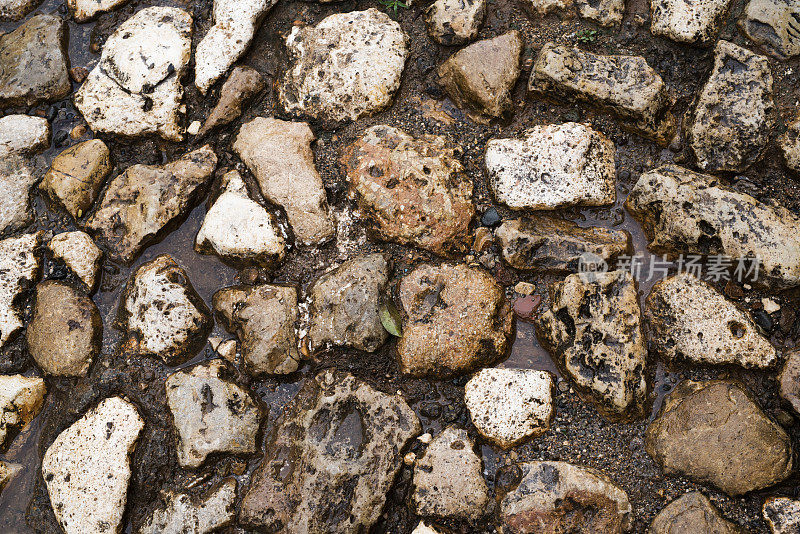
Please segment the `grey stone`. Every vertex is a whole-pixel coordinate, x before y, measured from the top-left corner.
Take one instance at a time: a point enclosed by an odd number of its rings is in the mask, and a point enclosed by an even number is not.
[[[49,196],[52,201],[63,206],[70,215],[77,219],[87,213],[96,199],[105,181],[112,169],[109,149],[102,140],[94,139],[73,146],[62,152],[54,158],[50,168],[38,187]]]
[[[0,450],[4,446],[7,438],[12,437],[14,432],[20,431],[33,420],[41,410],[46,392],[46,385],[44,379],[37,377],[27,377],[20,375],[0,375]]]
[[[790,499],[786,497],[770,497],[766,499],[763,508],[763,516],[773,534],[794,534],[800,530],[800,501]]]
[[[732,0],[650,0],[652,15],[651,30],[652,34],[666,37],[678,42],[692,43],[704,45],[709,44],[716,40],[722,25],[728,13]]]
[[[800,173],[800,113],[796,118],[787,125],[787,130],[779,139],[779,144],[784,156],[787,166],[795,172]]]
[[[24,466],[20,464],[6,462],[4,461],[0,461],[0,494],[3,490],[20,472],[24,471]]]
[[[0,347],[4,346],[23,326],[22,318],[18,307],[15,303],[16,299],[27,289],[33,286],[40,276],[41,259],[38,253],[38,248],[41,243],[42,231],[0,241]]]
[[[706,496],[696,490],[685,494],[668,505],[655,517],[648,530],[648,534],[745,534],[744,530],[737,525],[725,519]]]
[[[766,52],[780,59],[785,60],[800,54],[800,6],[792,0],[750,0],[739,22],[739,26],[744,34],[751,40],[757,44]]]
[[[41,0],[2,0],[0,3],[0,20],[5,21],[16,21],[23,18],[39,4]]]
[[[46,118],[17,114],[15,115],[7,115],[0,118],[0,156],[3,157],[14,154],[28,156],[40,152],[49,147],[50,143],[50,126]]]
[[[436,0],[426,11],[426,19],[429,36],[442,45],[448,46],[465,44],[471,41],[477,36],[486,13],[486,0]]]
[[[250,67],[241,65],[233,68],[230,75],[221,88],[218,102],[212,110],[202,127],[197,134],[198,138],[202,137],[214,129],[232,122],[242,114],[242,106],[266,87],[265,81],[259,72]]]
[[[785,361],[781,370],[778,376],[779,392],[782,399],[790,405],[796,414],[800,415],[800,351],[793,351],[785,355]]]
[[[625,9],[625,0],[575,0],[578,14],[583,18],[593,20],[605,27],[613,27],[621,24],[624,17]]]
[[[64,232],[54,236],[47,245],[55,259],[62,260],[69,269],[84,283],[90,294],[94,288],[99,270],[102,252],[94,243],[89,235],[80,231]]]
[[[171,492],[167,497],[166,507],[155,510],[144,526],[139,529],[138,534],[207,534],[229,525],[234,521],[235,513],[236,479],[226,479],[219,486],[212,489],[202,499],[194,499],[185,493],[177,493]]]

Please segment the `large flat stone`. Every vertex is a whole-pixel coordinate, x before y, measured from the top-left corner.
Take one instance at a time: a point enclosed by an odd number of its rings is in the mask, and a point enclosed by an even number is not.
[[[708,44],[715,41],[733,0],[650,0],[652,14],[651,29],[652,34],[667,37],[678,42],[701,44]]]

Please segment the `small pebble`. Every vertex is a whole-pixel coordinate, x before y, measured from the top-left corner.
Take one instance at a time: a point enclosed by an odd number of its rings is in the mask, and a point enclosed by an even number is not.
[[[536,288],[534,284],[527,282],[521,281],[516,284],[514,288],[515,292],[522,295],[531,295],[535,292]]]
[[[538,295],[529,295],[516,299],[514,302],[514,311],[518,318],[522,320],[528,320],[532,319],[541,301],[541,297]]]
[[[188,134],[193,136],[197,135],[200,130],[202,124],[198,121],[194,121],[188,126],[187,131]]]
[[[486,227],[493,227],[497,226],[502,222],[502,218],[494,207],[487,210],[481,217],[481,223]]]

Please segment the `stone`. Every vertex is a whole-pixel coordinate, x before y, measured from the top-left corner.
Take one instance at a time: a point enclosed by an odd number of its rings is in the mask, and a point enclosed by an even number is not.
[[[98,139],[93,139],[75,145],[62,152],[54,158],[50,168],[40,183],[39,188],[55,203],[64,207],[69,214],[78,219],[90,210],[112,168],[109,149],[104,142]]]
[[[678,42],[707,45],[715,41],[728,13],[732,0],[702,0],[698,2],[687,0],[650,0],[652,16],[651,31],[653,35],[663,36]]]
[[[426,524],[421,521],[420,522],[411,534],[438,534],[440,532],[430,527]]]
[[[231,332],[236,332],[241,342],[241,349],[245,368],[250,375],[269,374],[288,374],[296,371],[302,358],[299,352],[295,324],[298,318],[298,295],[295,286],[263,285],[254,286],[237,286],[221,289],[213,296],[213,307],[222,320],[224,326]]]
[[[699,94],[693,111],[689,116],[686,131],[686,138],[700,169],[712,172],[742,172],[762,157],[774,124],[773,79],[768,59],[730,42],[721,40],[716,45],[712,71]]]
[[[522,138],[492,139],[486,145],[485,162],[489,187],[498,201],[513,209],[549,210],[577,205],[584,206],[595,206],[613,204],[616,199],[615,180],[616,176],[614,144],[602,134],[585,125],[576,123],[567,123],[560,125],[537,126],[525,131]]]
[[[16,154],[26,156],[41,152],[50,146],[50,136],[51,130],[47,119],[40,117],[18,114],[0,117],[0,157]]]
[[[23,292],[33,286],[40,276],[41,259],[37,250],[41,243],[42,231],[0,241],[0,347],[4,346],[23,326],[22,318],[16,300]]]
[[[33,106],[40,103],[58,100],[67,96],[72,89],[68,71],[66,53],[64,47],[65,39],[65,25],[60,16],[41,14],[33,16],[13,31],[0,36],[0,107],[23,106]]]
[[[533,10],[537,15],[546,15],[552,13],[566,12],[571,8],[573,4],[572,0],[526,0],[525,5]]]
[[[195,53],[195,85],[204,96],[210,87],[237,61],[242,57],[248,48],[261,20],[278,0],[214,0],[213,15],[214,24],[198,44]]]
[[[514,484],[499,490],[500,521],[504,531],[519,533],[550,532],[576,532],[614,534],[621,534],[630,530],[632,525],[633,511],[627,494],[603,473],[596,470],[558,461],[532,461],[511,466]]]
[[[320,244],[334,237],[335,229],[329,213],[328,205],[322,179],[315,166],[311,143],[316,138],[307,123],[290,122],[271,118],[258,117],[242,126],[232,148],[256,177],[262,193],[267,200],[283,207],[298,242],[305,245]]]
[[[20,431],[32,421],[40,412],[46,392],[46,385],[44,379],[36,377],[27,377],[20,375],[0,375],[0,450],[4,446],[7,439],[13,437],[13,433]]]
[[[779,137],[779,144],[784,156],[788,168],[800,174],[800,113],[796,118],[788,124],[786,132]]]
[[[542,49],[534,64],[529,81],[528,90],[539,96],[567,102],[586,102],[611,112],[627,122],[624,126],[666,145],[670,140],[675,128],[675,119],[670,112],[672,101],[668,88],[656,71],[647,64],[645,59],[639,56],[613,55],[604,56],[553,43],[547,43]]]
[[[465,402],[474,426],[482,436],[503,448],[508,449],[546,432],[549,428],[555,412],[553,402],[554,381],[552,375],[545,371],[521,369],[482,369],[466,383],[464,393]]]
[[[2,0],[0,3],[0,20],[5,21],[17,21],[23,18],[39,4],[41,0]]]
[[[789,437],[783,429],[766,415],[742,386],[730,381],[714,380],[700,382],[687,380],[680,383],[666,397],[657,417],[648,427],[645,436],[646,450],[663,469],[666,475],[681,475],[701,484],[713,485],[729,495],[736,496],[771,486],[785,479],[792,473],[792,449]]]
[[[613,27],[621,24],[623,20],[625,11],[625,0],[576,0],[576,5],[578,13],[582,18],[593,20],[605,27]]]
[[[778,204],[766,204],[726,186],[720,179],[673,165],[667,165],[642,174],[626,200],[625,207],[640,222],[649,241],[648,249],[658,254],[680,254],[723,255],[732,259],[757,258],[760,266],[752,277],[778,288],[800,285],[800,236],[796,230],[800,225],[800,218]]]
[[[51,239],[48,246],[54,258],[60,260],[84,283],[86,288],[90,293],[94,289],[100,267],[102,252],[94,243],[89,235],[81,231],[59,233]]]
[[[284,259],[286,246],[275,216],[258,203],[250,198],[245,184],[238,171],[230,171],[223,178],[225,189],[208,210],[195,239],[195,250],[202,253],[213,253],[228,261],[241,264],[255,264],[262,267],[273,267]]]
[[[611,421],[632,420],[643,415],[647,392],[645,373],[647,349],[642,332],[642,323],[637,294],[637,285],[630,272],[624,271],[573,274],[551,286],[551,308],[540,317],[536,324],[538,339],[565,375],[570,378],[582,398],[595,405],[600,414]]]
[[[235,515],[236,479],[227,479],[217,487],[208,492],[202,499],[194,499],[185,493],[176,493],[172,492],[167,496],[166,507],[155,510],[143,527],[139,529],[138,534],[208,534],[231,524],[234,520]]]
[[[172,162],[161,166],[133,165],[111,181],[106,190],[97,209],[86,222],[87,227],[112,260],[130,264],[144,248],[161,239],[170,223],[189,212],[200,200],[216,168],[217,158],[210,146],[206,145]]]
[[[467,110],[476,122],[487,123],[492,119],[507,119],[512,113],[513,107],[511,93],[520,73],[520,61],[523,45],[521,34],[516,29],[497,37],[476,42],[458,51],[441,64],[437,70],[438,82],[456,105]]]
[[[572,221],[537,215],[532,215],[524,218],[504,221],[494,233],[500,244],[503,258],[510,266],[520,270],[566,274],[579,272],[589,259],[596,259],[608,265],[612,264],[618,256],[632,252],[631,236],[626,231],[596,227],[580,227]]]
[[[688,273],[680,273],[661,280],[654,285],[646,300],[645,317],[650,335],[651,349],[654,353],[669,362],[676,360],[687,360],[696,364],[737,364],[747,368],[771,368],[778,362],[778,354],[767,338],[761,335],[753,320],[709,284]]]
[[[428,34],[438,43],[446,46],[461,45],[468,43],[477,37],[479,31],[486,13],[486,0],[437,0],[425,11]]]
[[[0,492],[20,473],[24,470],[24,466],[20,464],[10,463],[4,461],[0,461]]]
[[[428,376],[443,379],[471,372],[480,367],[488,366],[506,356],[512,342],[514,326],[512,308],[505,299],[503,290],[491,275],[479,267],[471,267],[461,264],[444,264],[440,265],[422,264],[400,280],[399,301],[403,313],[402,336],[398,341],[397,348],[401,372],[415,376]]]
[[[766,52],[782,60],[786,60],[800,54],[800,6],[789,0],[750,0],[738,24],[743,33]]]
[[[411,505],[418,515],[475,521],[483,515],[489,501],[488,488],[482,473],[483,467],[481,458],[474,452],[474,443],[463,428],[449,426],[432,440],[414,466]]]
[[[388,338],[388,333],[382,325],[379,313],[379,305],[388,290],[389,266],[383,254],[377,253],[368,255],[359,256],[348,261],[317,279],[309,289],[311,326],[309,332],[312,349],[318,350],[327,344],[350,347],[369,352],[375,352]]]
[[[800,416],[800,351],[793,351],[785,355],[785,361],[778,376],[779,393],[782,399],[789,404],[796,413]]]
[[[326,370],[305,382],[295,397],[284,411],[274,432],[269,434],[264,448],[265,456],[253,475],[240,507],[239,521],[242,526],[289,534],[341,534],[367,531],[379,519],[389,491],[402,465],[401,451],[422,429],[414,412],[399,395],[380,392],[353,376],[342,371]]]
[[[161,357],[167,364],[182,363],[202,347],[212,324],[212,318],[206,305],[194,290],[184,271],[169,255],[163,254],[137,267],[127,284],[122,299],[119,316],[132,350],[141,354]]]
[[[27,329],[26,335],[28,350],[41,370],[49,375],[62,376],[86,376],[90,366],[101,349],[103,325],[98,308],[87,294],[74,288],[66,283],[54,280],[47,280],[37,286],[33,317]]]
[[[102,401],[59,435],[46,451],[42,460],[42,473],[56,519],[66,534],[80,534],[90,532],[118,533],[122,531],[122,524],[131,472],[131,456],[144,423],[135,406],[120,397],[111,397]]]
[[[792,534],[800,531],[800,501],[790,499],[786,497],[768,497],[765,502],[762,511],[764,519],[770,528],[772,534]]]
[[[197,133],[197,137],[203,137],[214,129],[231,123],[241,115],[243,110],[243,105],[264,89],[266,85],[264,79],[258,71],[248,66],[240,65],[233,68],[228,78],[221,87],[219,99],[201,128]]]
[[[67,6],[76,22],[83,23],[93,19],[99,15],[113,10],[125,4],[129,0],[66,0]]]
[[[467,250],[469,237],[469,226],[476,212],[472,203],[473,185],[459,159],[460,152],[440,136],[426,134],[416,138],[394,127],[379,125],[368,128],[361,137],[344,150],[340,162],[345,171],[349,189],[379,238],[407,245],[414,245],[443,256],[449,256]]]
[[[177,457],[181,467],[196,468],[201,466],[210,454],[249,454],[256,451],[256,435],[259,429],[260,413],[258,406],[248,392],[230,379],[230,370],[224,360],[212,360],[170,375],[166,382],[166,398],[178,435]]]
[[[180,80],[186,72],[191,53],[192,18],[186,11],[171,7],[147,7],[139,11],[125,22],[106,40],[100,60],[75,95],[74,103],[94,133],[106,133],[126,136],[157,135],[169,141],[183,141],[183,135],[179,113],[184,90]]]
[[[290,62],[279,89],[279,99],[286,112],[316,120],[327,126],[332,126],[373,114],[389,106],[401,82],[401,77],[408,54],[407,38],[400,25],[386,14],[374,8],[330,15],[313,27],[294,26],[286,40]]]
[[[742,534],[746,532],[738,526],[724,518],[707,497],[698,491],[694,491],[685,494],[672,502],[659,512],[651,524],[648,533],[653,534],[677,534],[692,533],[715,534]]]

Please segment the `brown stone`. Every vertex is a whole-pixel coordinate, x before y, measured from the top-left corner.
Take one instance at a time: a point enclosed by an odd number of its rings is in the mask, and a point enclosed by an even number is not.
[[[218,103],[213,109],[198,133],[196,137],[201,138],[216,128],[230,123],[242,114],[242,106],[265,87],[265,81],[259,72],[249,66],[237,66],[232,70],[230,75],[222,86]]]
[[[103,141],[94,139],[73,146],[62,152],[54,158],[50,169],[46,174],[39,186],[50,198],[54,202],[61,204],[74,218],[80,218],[89,211],[111,169],[110,151]]]
[[[648,529],[648,534],[745,534],[744,530],[738,526],[726,520],[712,504],[709,499],[700,492],[695,491],[686,494],[670,503],[655,518]]]
[[[800,416],[800,351],[794,351],[786,355],[786,359],[778,378],[780,394],[784,401],[790,404],[795,412]]]

